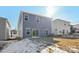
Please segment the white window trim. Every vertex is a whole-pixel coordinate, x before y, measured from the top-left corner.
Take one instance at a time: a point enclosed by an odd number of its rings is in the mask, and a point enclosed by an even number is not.
[[[26,28],[26,30],[29,29],[31,28]]]
[[[36,22],[39,23],[40,23],[40,17],[38,16],[36,16]],[[37,21],[39,17],[39,22],[37,22]]]
[[[48,33],[49,35],[49,33],[48,29],[45,29],[45,32],[47,31]],[[47,33],[45,33],[45,34],[46,34]]]
[[[39,30],[35,28],[32,28],[32,33],[34,29],[35,30],[38,30],[38,37],[39,35]]]
[[[26,28],[26,31],[32,29],[30,28]],[[29,33],[29,35],[30,35],[30,34]]]
[[[28,20],[27,21],[29,20],[29,15],[25,14],[24,17],[24,21],[25,19],[25,17],[28,16]]]

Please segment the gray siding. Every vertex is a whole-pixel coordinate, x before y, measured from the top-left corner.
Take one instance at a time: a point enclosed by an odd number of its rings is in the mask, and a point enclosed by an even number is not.
[[[23,19],[22,21],[23,17],[23,14],[20,13],[19,19],[18,22],[18,34],[22,39],[23,37]]]
[[[9,38],[9,27],[6,19],[1,17],[0,18],[0,40],[5,40]]]
[[[5,22],[2,20],[0,20],[0,40],[5,40]]]
[[[27,37],[28,35],[26,33],[26,28],[30,28],[30,35],[28,36],[32,36],[32,29],[37,29],[39,33],[39,36],[46,36],[45,31],[48,30],[48,35],[52,34],[51,33],[51,18],[41,16],[37,15],[30,14],[28,13],[22,13],[24,12],[20,13],[23,14],[20,16],[23,18],[20,18],[23,22],[24,23],[20,25],[23,25],[23,38]],[[24,18],[27,14],[29,17],[28,21],[27,19],[26,21]],[[37,17],[40,17],[40,21],[38,23],[37,21]],[[22,16],[23,16],[24,17],[22,17]]]
[[[5,26],[5,39],[9,39],[11,35],[10,34],[10,27],[8,23],[7,24],[7,20],[4,22],[6,23]]]

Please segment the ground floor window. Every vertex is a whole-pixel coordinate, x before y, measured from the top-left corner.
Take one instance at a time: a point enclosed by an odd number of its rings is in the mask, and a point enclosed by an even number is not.
[[[26,34],[29,35],[30,35],[30,28],[26,28]]]
[[[34,29],[32,31],[32,36],[38,36],[38,30]]]
[[[60,33],[62,32],[60,31],[59,31]]]
[[[67,33],[68,35],[68,31],[67,29]]]
[[[63,30],[63,34],[65,34],[65,30]]]
[[[46,29],[45,34],[48,35],[48,31]]]
[[[27,34],[29,35],[30,33],[28,30]]]

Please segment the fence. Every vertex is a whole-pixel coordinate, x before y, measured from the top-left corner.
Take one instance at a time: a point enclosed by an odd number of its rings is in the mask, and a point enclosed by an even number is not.
[[[53,37],[38,37],[34,38],[31,38],[29,39],[39,43],[45,43],[48,44],[46,43],[51,44],[53,43]]]

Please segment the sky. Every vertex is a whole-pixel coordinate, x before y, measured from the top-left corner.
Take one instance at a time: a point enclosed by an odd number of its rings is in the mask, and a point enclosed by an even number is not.
[[[54,15],[56,18],[61,18],[59,19],[70,21],[72,25],[73,24],[78,24],[79,22],[79,7],[77,6],[62,6],[64,7],[60,7]]]
[[[4,17],[8,19],[9,23],[11,24],[11,28],[14,29],[18,26],[17,25],[19,17],[20,11],[27,11],[40,14],[45,14],[45,10],[44,12],[45,8],[46,7],[39,7],[41,6],[37,7],[30,7],[32,6],[28,7],[30,6],[25,7],[21,6],[20,7],[18,6],[3,6],[1,7],[0,5],[0,17]]]
[[[52,18],[53,18],[53,20],[57,18],[64,20],[70,21],[72,25],[73,24],[78,24],[79,22],[79,7],[77,6],[0,6],[0,17],[4,17],[7,18],[11,25],[11,28],[14,29],[17,27],[18,19],[19,19],[19,15],[20,11],[24,11],[29,12],[27,11],[34,13],[48,16]]]

